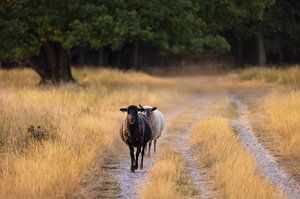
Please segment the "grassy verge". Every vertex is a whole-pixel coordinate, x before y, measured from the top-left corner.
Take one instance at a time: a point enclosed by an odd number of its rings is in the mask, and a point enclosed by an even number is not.
[[[233,199],[242,198],[246,199],[259,198],[282,198],[280,195],[270,183],[258,174],[254,159],[251,154],[247,151],[241,143],[238,137],[230,126],[229,120],[221,116],[213,116],[199,122],[194,128],[191,139],[191,143],[196,152],[200,164],[207,169],[212,174],[214,182],[218,188],[216,194],[216,198],[224,198]]]
[[[177,143],[178,143],[178,139],[184,139],[180,134],[185,134],[186,132],[191,126],[193,122],[193,116],[204,105],[200,103],[193,106],[183,108],[177,107],[180,109],[178,114],[169,122],[167,130],[163,136],[168,138],[159,141],[160,152],[158,159],[149,173],[149,177],[147,181],[143,186],[139,194],[141,199],[171,199],[192,198],[199,193],[195,190],[191,181],[191,177],[187,172],[184,156],[180,153],[176,152],[176,150],[170,147]]]
[[[300,182],[300,133],[300,91],[289,91],[284,93],[280,92],[276,92],[269,95],[258,101],[256,105],[258,108],[253,115],[253,117],[251,117],[257,132],[260,139],[264,144],[270,148],[275,155],[279,157],[279,161],[294,178]]]
[[[142,188],[140,192],[140,198],[145,199],[171,199],[190,198],[194,195],[194,191],[191,185],[190,178],[187,174],[186,171],[184,157],[180,154],[169,148],[165,148],[161,153],[159,159],[150,171],[149,177],[147,182]]]
[[[20,69],[5,71],[0,71],[0,150],[0,198],[68,198],[78,188],[80,180],[96,157],[101,160],[113,147],[115,142],[119,140],[118,134],[120,124],[124,117],[119,111],[120,106],[126,106],[130,104],[151,104],[161,107],[167,108],[172,105],[168,102],[176,98],[176,102],[184,99],[180,96],[173,81],[154,77],[141,73],[124,73],[120,71],[107,69],[103,70],[85,68],[75,70],[74,74],[80,85],[67,85],[60,87],[41,87],[35,86],[39,80],[33,71]]]
[[[286,84],[292,84],[299,85],[300,83],[300,70],[299,66],[293,66],[295,67],[277,69],[273,68],[252,68],[244,70],[239,73],[239,78],[242,80],[256,80],[266,82],[272,82]]]

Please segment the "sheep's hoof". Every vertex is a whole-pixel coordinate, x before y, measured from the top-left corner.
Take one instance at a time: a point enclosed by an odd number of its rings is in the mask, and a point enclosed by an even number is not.
[[[135,167],[133,166],[131,166],[131,172],[134,172],[135,171]]]

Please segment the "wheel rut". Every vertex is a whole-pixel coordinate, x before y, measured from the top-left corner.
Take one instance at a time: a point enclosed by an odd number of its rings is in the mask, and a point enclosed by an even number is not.
[[[207,172],[201,169],[198,164],[196,159],[195,158],[194,153],[188,141],[192,133],[192,126],[196,123],[200,121],[204,115],[203,114],[208,105],[210,100],[209,98],[204,98],[200,101],[202,101],[202,106],[201,110],[196,111],[192,117],[193,118],[191,122],[192,124],[190,127],[179,132],[181,134],[178,137],[176,146],[181,146],[177,148],[177,151],[181,153],[184,157],[186,162],[187,172],[191,177],[193,186],[197,191],[199,195],[194,197],[196,198],[206,199],[210,199],[214,198],[213,191],[213,186],[211,186],[211,182],[206,179],[208,179]]]
[[[247,112],[248,106],[239,99],[234,95],[231,95],[230,98],[236,105],[238,109],[239,114],[239,118],[232,122],[232,126],[236,131],[239,135],[241,140],[246,147],[254,156],[260,172],[263,175],[272,183],[277,187],[283,191],[289,199],[300,199],[300,187],[294,179],[287,175],[287,174],[278,164],[275,159],[264,146],[259,143],[251,127],[247,118]]]
[[[120,143],[120,148],[119,152],[105,159],[101,166],[96,167],[91,171],[89,176],[81,182],[79,193],[72,198],[81,199],[86,198],[90,199],[103,198],[114,198],[131,199],[138,198],[139,187],[143,185],[147,180],[148,173],[153,165],[156,161],[156,155],[152,153],[150,157],[145,152],[144,165],[144,170],[137,170],[134,174],[130,170],[130,158],[128,149],[124,143]],[[174,138],[176,141],[175,149],[179,152],[183,154],[186,160],[187,171],[191,177],[193,185],[199,191],[201,199],[212,198],[211,194],[207,194],[209,189],[205,183],[205,173],[200,171],[188,142],[188,138],[191,134],[193,128],[189,128],[178,134],[169,133],[168,124],[170,124],[175,118],[186,110],[191,109],[197,105],[201,104],[205,104],[208,99],[200,95],[196,95],[190,98],[189,103],[178,106],[171,111],[166,112],[167,124],[167,128],[158,142],[158,150],[160,149],[160,145],[167,144],[174,147]],[[193,123],[199,120],[200,116],[199,111],[193,115]],[[173,136],[172,141],[168,140]]]

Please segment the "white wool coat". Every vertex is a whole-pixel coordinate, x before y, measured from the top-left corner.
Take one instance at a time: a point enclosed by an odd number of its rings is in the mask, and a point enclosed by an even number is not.
[[[148,118],[150,123],[152,127],[152,135],[151,140],[153,140],[157,139],[162,135],[162,131],[163,131],[166,125],[166,120],[164,116],[160,111],[156,109],[157,110],[153,111],[150,117],[151,118]],[[149,106],[142,106],[146,109],[150,108],[154,108],[153,107]]]

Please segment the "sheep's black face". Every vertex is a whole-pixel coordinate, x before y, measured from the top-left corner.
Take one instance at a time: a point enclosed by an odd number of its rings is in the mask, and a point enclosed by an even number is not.
[[[127,118],[129,122],[130,125],[134,125],[138,120],[138,112],[140,111],[144,111],[144,109],[138,108],[138,107],[134,105],[131,105],[126,108],[121,108],[120,110],[123,112],[127,112]]]

